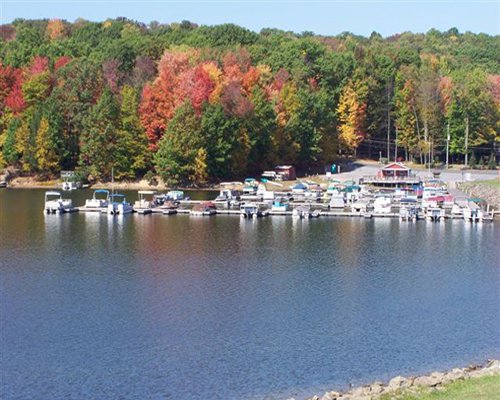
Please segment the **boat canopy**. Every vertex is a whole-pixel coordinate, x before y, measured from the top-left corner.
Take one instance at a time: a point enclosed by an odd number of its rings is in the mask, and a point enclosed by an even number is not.
[[[142,190],[138,191],[138,194],[147,195],[152,195],[156,194],[156,191],[145,190]]]
[[[47,191],[45,194],[45,196],[61,196],[61,193],[56,191]]]
[[[347,186],[343,189],[341,190],[342,192],[351,193],[355,191],[357,191],[361,190],[361,187],[357,185],[353,184],[354,185]]]
[[[298,183],[291,188],[293,189],[308,189],[308,185],[307,185],[303,183]]]
[[[109,190],[103,189],[97,189],[99,190],[95,190],[94,193],[95,194],[101,193],[105,194],[109,194]]]
[[[329,187],[332,186],[337,186],[341,185],[341,182],[338,180],[333,180],[329,181]]]
[[[109,196],[114,197],[125,198],[125,195],[123,194],[112,194]]]

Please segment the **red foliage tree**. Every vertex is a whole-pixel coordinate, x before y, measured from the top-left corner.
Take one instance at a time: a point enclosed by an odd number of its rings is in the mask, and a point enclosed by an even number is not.
[[[47,57],[39,56],[35,56],[33,59],[29,72],[32,75],[36,75],[45,72],[49,71],[48,70],[49,61]]]
[[[281,68],[276,74],[273,81],[269,87],[267,88],[268,96],[272,97],[278,95],[281,91],[284,85],[289,81],[290,77],[290,75],[285,69]]]
[[[172,108],[157,86],[146,85],[143,90],[141,104],[139,109],[140,119],[148,137],[149,141],[149,148],[154,151],[157,149],[157,144],[164,132],[167,126],[167,121],[172,117],[173,113]]]
[[[5,107],[9,108],[12,112],[17,113],[21,112],[25,107],[25,103],[22,92],[23,74],[21,69],[17,69],[9,66],[4,67],[0,63],[0,104],[2,109]]]
[[[253,105],[249,99],[243,95],[243,91],[241,85],[237,82],[233,81],[228,84],[224,89],[221,98],[221,103],[224,109],[227,113],[241,118],[246,116],[253,111]]]
[[[55,61],[54,66],[54,70],[56,71],[61,68],[63,67],[71,61],[71,58],[67,56],[61,56]]]
[[[489,75],[488,78],[488,85],[494,99],[497,103],[500,103],[500,75]]]
[[[242,80],[242,86],[243,88],[247,94],[251,94],[254,88],[258,83],[259,82],[260,74],[258,70],[254,67],[253,66],[248,69],[248,71],[243,75]]]
[[[123,77],[123,75],[119,68],[120,66],[120,61],[115,59],[111,59],[104,62],[102,67],[103,71],[103,75],[108,85],[112,92],[118,93],[119,89],[119,84]]]
[[[0,25],[0,39],[1,39],[6,42],[10,41],[15,39],[16,35],[16,32],[14,26],[9,24],[3,24],[5,25]]]

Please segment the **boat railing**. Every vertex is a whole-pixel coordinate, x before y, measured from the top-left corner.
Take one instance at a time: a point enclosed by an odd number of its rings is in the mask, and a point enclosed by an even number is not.
[[[419,183],[421,180],[418,176],[412,175],[408,176],[363,176],[362,178],[363,182],[412,182]]]

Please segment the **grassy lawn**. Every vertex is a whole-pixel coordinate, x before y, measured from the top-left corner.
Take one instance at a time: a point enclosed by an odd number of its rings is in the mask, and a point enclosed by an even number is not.
[[[491,186],[496,188],[500,188],[500,181],[499,179],[495,179],[493,180],[488,180],[476,181],[472,182],[475,184],[479,184]]]
[[[500,376],[485,376],[487,377],[476,378],[467,380],[457,381],[447,385],[443,391],[435,392],[429,392],[423,391],[419,394],[388,395],[381,397],[381,400],[399,399],[402,400],[472,400],[492,400],[500,398]]]

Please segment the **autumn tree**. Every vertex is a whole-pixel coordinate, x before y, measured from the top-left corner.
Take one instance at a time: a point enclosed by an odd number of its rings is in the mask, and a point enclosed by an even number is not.
[[[38,129],[36,136],[36,151],[35,155],[38,169],[43,174],[50,174],[56,172],[59,167],[59,156],[58,158],[57,150],[54,145],[54,140],[50,136],[49,122],[46,117],[42,117]]]
[[[395,117],[395,124],[397,131],[397,145],[404,148],[407,160],[412,159],[418,152],[419,133],[418,124],[418,118],[416,104],[416,90],[415,73],[413,69],[401,69],[396,76],[395,99],[394,111]]]
[[[364,122],[366,105],[361,101],[356,91],[355,91],[353,82],[351,80],[344,88],[341,95],[337,109],[339,124],[339,140],[342,147],[349,152],[354,151],[355,153],[359,144],[363,139],[365,134],[364,127]]]
[[[136,177],[139,172],[145,171],[147,164],[147,137],[141,125],[137,114],[138,104],[137,94],[133,88],[129,86],[124,86],[121,92],[121,102],[119,118],[119,125],[116,131],[116,141],[114,151],[115,178],[119,179],[126,178],[131,179]]]
[[[13,119],[7,128],[2,140],[2,154],[3,162],[9,165],[16,165],[20,157],[20,154],[16,145],[16,134],[18,129],[20,128],[21,122],[19,119]]]
[[[116,135],[119,119],[119,106],[110,89],[105,89],[95,106],[91,110],[89,114],[85,119],[83,124],[84,130],[82,136],[81,150],[79,164],[83,171],[87,172],[91,180],[98,179],[110,179],[112,170],[116,163],[115,157],[116,143]]]
[[[158,150],[154,157],[154,162],[156,170],[163,180],[168,184],[175,185],[185,182],[196,183],[196,179],[204,175],[199,166],[205,163],[203,152],[200,151],[206,143],[200,133],[200,119],[190,103],[186,103],[178,109],[158,145]]]

